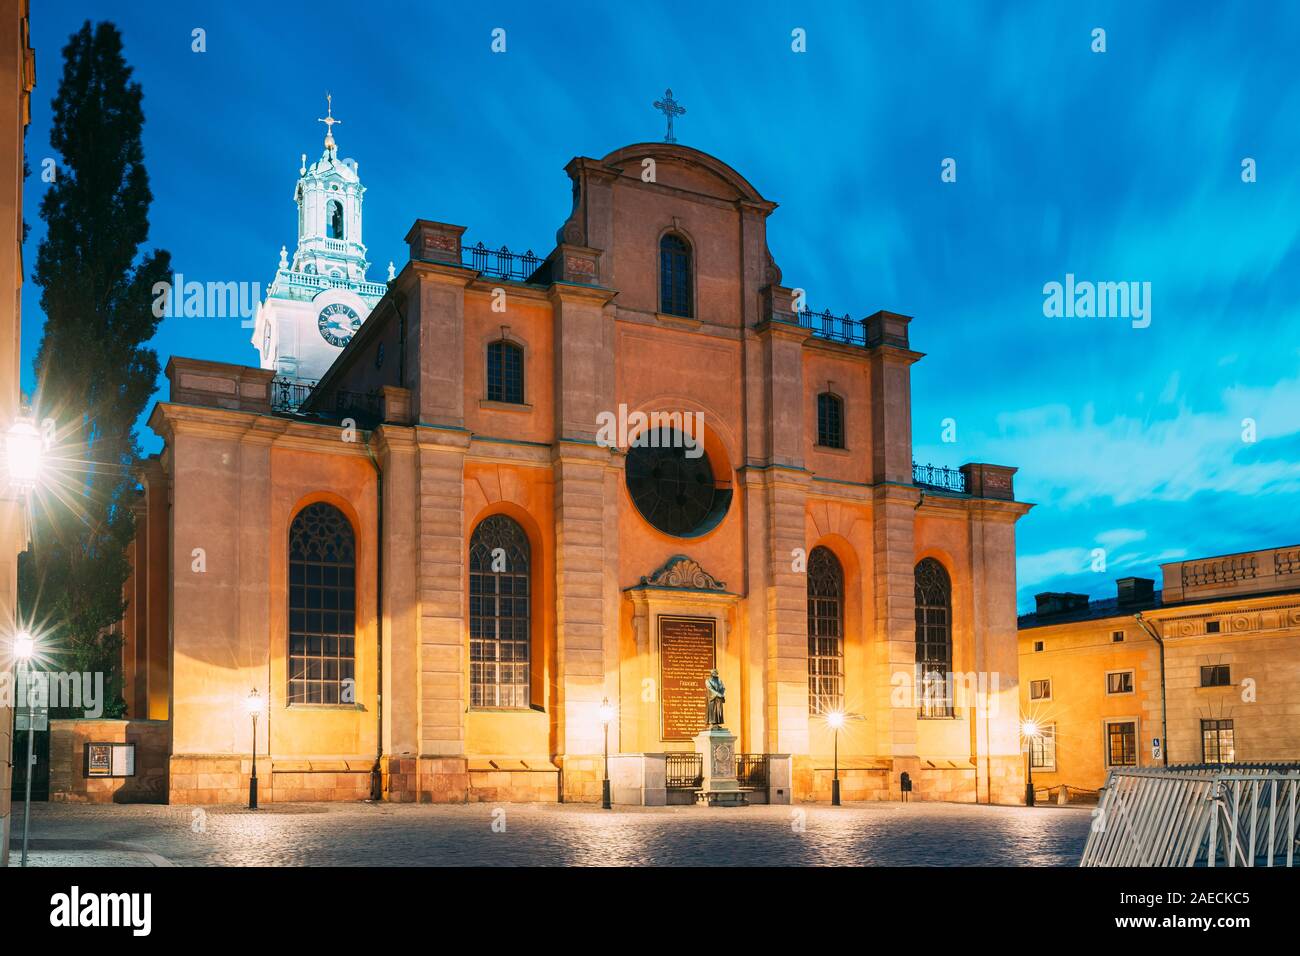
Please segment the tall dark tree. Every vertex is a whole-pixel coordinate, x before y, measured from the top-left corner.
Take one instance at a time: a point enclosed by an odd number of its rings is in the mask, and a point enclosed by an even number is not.
[[[19,575],[25,615],[50,629],[57,645],[68,654],[68,669],[102,671],[110,676],[110,700],[119,694],[120,639],[111,632],[125,610],[122,588],[130,573],[127,550],[134,531],[133,508],[137,484],[131,472],[140,454],[134,425],[154,389],[159,370],[157,354],[147,346],[159,323],[153,307],[155,283],[171,281],[170,256],[164,251],[140,251],[148,236],[148,214],[152,197],[143,160],[141,90],[123,56],[122,36],[113,24],[86,22],[63,49],[64,70],[53,106],[52,146],[59,157],[57,176],[39,206],[47,232],[38,249],[33,279],[46,320],[35,362],[37,378],[36,415],[55,420],[57,432],[47,486],[38,493],[33,525],[33,547]]]

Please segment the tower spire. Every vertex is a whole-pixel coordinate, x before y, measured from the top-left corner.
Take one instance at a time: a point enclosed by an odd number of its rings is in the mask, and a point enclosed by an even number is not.
[[[342,121],[332,117],[332,97],[328,90],[326,94],[327,102],[327,118],[318,118],[318,121],[326,124],[327,128],[327,132],[324,141],[324,145],[326,149],[332,149],[336,148],[336,143],[332,134],[332,125],[341,124]]]

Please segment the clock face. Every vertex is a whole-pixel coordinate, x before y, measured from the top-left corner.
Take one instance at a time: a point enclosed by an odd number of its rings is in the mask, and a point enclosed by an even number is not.
[[[361,319],[352,308],[342,303],[332,303],[320,311],[318,318],[318,328],[322,337],[329,343],[337,347],[345,347],[361,324]]]

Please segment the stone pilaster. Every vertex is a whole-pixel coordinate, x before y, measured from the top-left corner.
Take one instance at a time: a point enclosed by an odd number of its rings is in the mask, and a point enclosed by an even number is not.
[[[916,657],[914,556],[915,550],[915,507],[920,495],[914,488],[887,484],[876,487],[873,494],[873,623],[877,681],[874,704],[877,754],[894,758],[895,773],[910,769],[915,778],[917,750],[917,713],[914,682]]]
[[[416,586],[419,607],[420,753],[431,758],[463,758],[465,750],[466,675],[468,671],[463,568],[466,554],[463,508],[464,457],[471,437],[464,430],[447,428],[419,428],[415,461],[418,509],[419,556]]]
[[[415,290],[405,291],[409,305],[408,327],[414,331],[415,341],[407,356],[408,368],[403,371],[404,380],[412,383],[412,405],[414,422],[461,428],[464,424],[464,299],[465,287],[474,276],[473,270],[451,265],[417,263],[414,269]]]
[[[420,656],[420,622],[418,601],[419,541],[418,527],[408,519],[418,511],[417,447],[413,429],[386,425],[375,434],[376,455],[383,472],[384,539],[381,544],[384,565],[382,694],[383,708],[383,754],[409,760],[420,751],[419,727],[421,683]]]
[[[767,742],[766,751],[774,753],[807,753],[809,745],[808,718],[807,592],[805,572],[794,570],[795,551],[806,547],[806,503],[808,475],[800,469],[772,468],[766,474],[767,521],[766,534],[767,552],[763,557],[768,570],[764,606],[766,630],[766,674],[765,687]]]

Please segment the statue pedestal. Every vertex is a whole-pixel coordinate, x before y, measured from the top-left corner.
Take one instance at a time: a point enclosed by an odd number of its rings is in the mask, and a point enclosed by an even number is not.
[[[694,737],[695,751],[702,756],[702,784],[696,800],[711,806],[720,805],[742,806],[747,804],[744,791],[740,789],[736,774],[736,764],[735,735],[722,727],[709,727]]]

